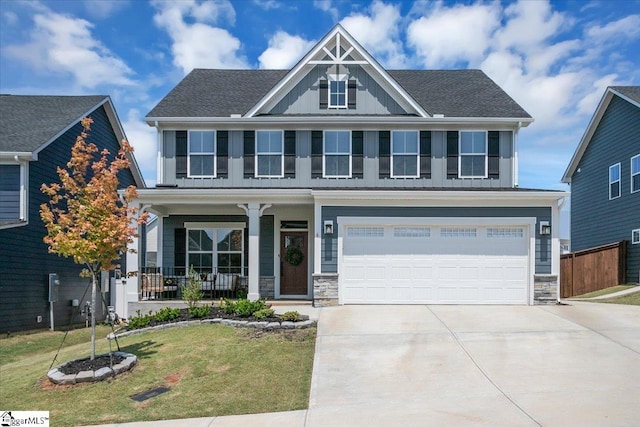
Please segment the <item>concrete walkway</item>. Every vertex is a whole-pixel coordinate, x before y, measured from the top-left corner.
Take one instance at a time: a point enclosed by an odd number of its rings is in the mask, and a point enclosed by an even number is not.
[[[574,301],[583,301],[596,300],[594,301],[600,300],[614,298],[638,292],[640,292],[640,284],[631,288],[616,292],[608,294],[590,298],[582,298],[572,297],[567,300]]]
[[[426,426],[491,425],[526,426],[629,426],[638,424],[640,397],[640,307],[570,301],[569,305],[534,306],[347,306],[321,309],[309,407],[302,411],[123,424],[130,427],[155,426],[244,426],[248,425],[305,427],[328,426]]]

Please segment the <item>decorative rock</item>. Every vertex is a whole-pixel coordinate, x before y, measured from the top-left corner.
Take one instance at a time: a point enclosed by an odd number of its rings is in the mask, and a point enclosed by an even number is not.
[[[255,322],[248,322],[246,326],[248,327],[252,327],[258,329],[264,329],[268,324],[268,322],[262,321],[259,321]]]
[[[270,322],[266,325],[265,329],[279,329],[281,325],[280,322]]]
[[[115,375],[112,369],[108,367],[104,367],[94,372],[94,377],[96,381],[100,381],[112,376]]]
[[[295,323],[295,328],[298,329],[302,329],[311,327],[315,322],[311,320],[306,320],[304,321]]]
[[[76,375],[75,380],[77,383],[84,382],[92,382],[94,379],[94,371],[81,371]]]
[[[283,321],[280,326],[281,326],[282,329],[294,329],[295,327],[295,326],[294,322],[288,321]]]

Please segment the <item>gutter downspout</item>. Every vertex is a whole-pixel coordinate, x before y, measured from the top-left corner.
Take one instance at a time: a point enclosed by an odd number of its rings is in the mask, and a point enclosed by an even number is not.
[[[557,302],[559,305],[561,302],[561,293],[560,295],[561,287],[561,269],[559,264],[558,269]],[[561,211],[562,209],[565,205],[567,201],[567,196],[563,196],[560,200],[560,202],[558,206],[557,205],[558,217],[558,222],[562,221],[561,220]],[[560,240],[560,236],[558,236],[558,241]],[[560,225],[561,224],[558,224],[558,230]]]
[[[513,148],[513,156],[512,160],[513,164],[513,185],[516,189],[519,185],[519,173],[518,150],[518,140],[519,132],[522,126],[522,122],[518,121],[517,127],[516,131],[514,135]]]

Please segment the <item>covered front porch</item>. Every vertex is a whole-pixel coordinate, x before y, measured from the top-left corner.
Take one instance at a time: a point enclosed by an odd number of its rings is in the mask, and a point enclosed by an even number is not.
[[[146,245],[152,246],[141,236],[129,246],[138,252],[127,253],[127,279],[122,289],[116,289],[116,309],[124,318],[133,315],[131,303],[150,301],[181,301],[183,287],[187,282],[191,268],[200,282],[203,299],[212,301],[227,298],[311,300],[313,295],[314,238],[315,228],[313,199],[309,190],[270,190],[267,195],[263,190],[232,190],[159,188],[139,191],[140,209],[156,215],[153,246],[156,252],[154,257],[147,257]]]

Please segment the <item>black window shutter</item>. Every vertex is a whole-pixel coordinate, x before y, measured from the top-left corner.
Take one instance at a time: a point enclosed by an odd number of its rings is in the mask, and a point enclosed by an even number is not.
[[[216,141],[217,147],[216,158],[217,178],[228,178],[228,131],[217,131],[216,136]]]
[[[431,131],[420,131],[420,177],[430,179],[431,177]]]
[[[187,131],[176,131],[176,135],[175,139],[176,143],[176,178],[187,178]]]
[[[459,155],[458,146],[458,131],[447,131],[447,179],[458,178],[458,153]]]
[[[244,178],[251,178],[255,176],[255,132],[250,130],[248,131],[244,131],[244,153],[243,157],[244,161]]]
[[[363,178],[363,131],[352,131],[352,178]]]
[[[284,131],[284,177],[295,177],[296,144],[296,131],[290,130]]]
[[[390,136],[390,131],[379,131],[379,178],[390,178],[390,143],[391,145]]]
[[[174,266],[175,270],[174,274],[179,275],[183,275],[186,271],[186,229],[182,228],[175,228],[174,231]]]
[[[499,179],[500,173],[500,136],[498,131],[488,131],[488,177],[492,179]]]
[[[311,174],[312,178],[321,178],[323,173],[322,161],[323,157],[323,131],[312,131],[311,138]]]
[[[321,79],[319,82],[319,108],[322,109],[328,109],[328,81],[325,79]]]
[[[348,80],[348,91],[347,95],[348,101],[348,109],[354,109],[356,108],[357,84],[355,79],[352,79]]]

